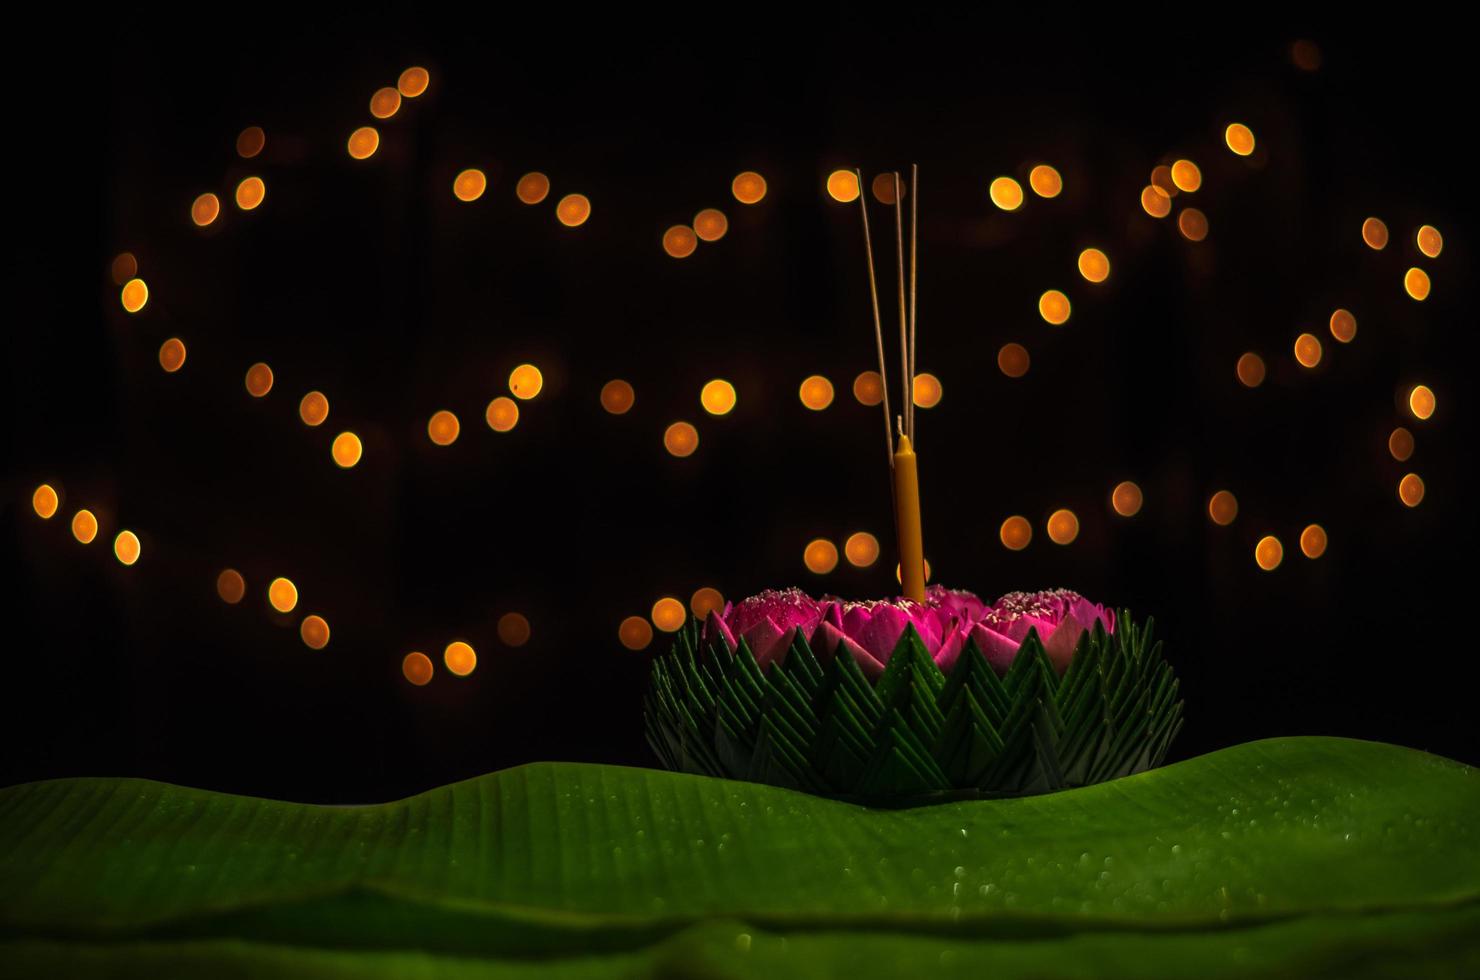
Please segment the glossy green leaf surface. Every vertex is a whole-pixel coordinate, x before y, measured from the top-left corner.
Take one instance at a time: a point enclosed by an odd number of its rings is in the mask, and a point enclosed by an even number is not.
[[[62,780],[0,789],[0,972],[7,975],[540,976],[1020,975],[1049,976],[1451,975],[1480,972],[1480,774],[1458,763],[1391,745],[1302,737],[1253,743],[1111,782],[1039,797],[959,802],[908,810],[872,810],[772,787],[652,770],[559,763],[520,767],[378,806],[339,808],[272,802],[118,778]]]

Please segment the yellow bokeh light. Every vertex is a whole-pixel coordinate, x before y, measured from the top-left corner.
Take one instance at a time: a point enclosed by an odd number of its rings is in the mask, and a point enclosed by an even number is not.
[[[299,407],[299,414],[303,423],[311,427],[315,427],[321,424],[327,419],[329,412],[329,402],[324,394],[316,390],[308,392],[301,400]]]
[[[460,433],[460,422],[454,413],[448,410],[439,410],[432,415],[427,426],[428,436],[433,443],[439,446],[448,446],[455,442]]]
[[[121,287],[129,280],[135,277],[138,272],[138,262],[133,253],[125,251],[117,255],[110,264],[110,276],[114,284]]]
[[[1323,348],[1319,338],[1309,332],[1300,334],[1297,338],[1293,346],[1295,358],[1300,365],[1311,370],[1320,364],[1323,354]]]
[[[1009,342],[1000,348],[997,357],[997,363],[1000,371],[1009,378],[1020,378],[1027,374],[1030,367],[1030,358],[1029,353],[1023,345],[1015,342]]]
[[[1326,551],[1328,544],[1328,537],[1324,528],[1318,524],[1310,524],[1302,532],[1300,538],[1300,546],[1303,554],[1310,559],[1320,558]]]
[[[932,577],[932,570],[928,559],[923,559],[924,573],[924,578],[927,583],[931,581]],[[895,574],[896,582],[902,584],[901,571],[900,565],[896,563]]]
[[[929,409],[938,405],[943,396],[943,386],[935,375],[928,373],[922,373],[915,376],[912,394],[914,404],[919,407]]]
[[[1190,193],[1197,191],[1201,187],[1202,181],[1201,172],[1195,163],[1186,159],[1179,159],[1172,164],[1170,170],[1172,182],[1179,191]]]
[[[464,641],[457,640],[448,644],[444,651],[443,658],[445,667],[453,674],[460,677],[464,677],[472,673],[476,667],[477,661],[477,654],[471,645]]]
[[[407,98],[416,98],[425,93],[429,85],[429,72],[424,67],[414,66],[404,70],[398,78],[397,89],[401,95]]]
[[[32,504],[34,512],[43,519],[49,519],[54,516],[60,506],[60,496],[51,485],[43,483],[34,490],[32,497]]]
[[[618,634],[619,642],[627,649],[636,651],[644,649],[651,644],[653,637],[652,627],[644,617],[634,615],[625,618],[619,625]]]
[[[839,559],[838,549],[831,541],[821,538],[817,538],[808,543],[804,549],[803,560],[807,569],[814,574],[826,574],[832,572],[837,566]]]
[[[260,154],[265,146],[265,133],[262,127],[253,125],[245,128],[239,133],[236,143],[236,149],[239,155],[245,159],[253,158]]]
[[[1169,199],[1178,196],[1179,191],[1173,179],[1171,167],[1163,164],[1153,168],[1149,177],[1151,186],[1160,191]]]
[[[856,174],[852,171],[838,169],[829,174],[826,183],[827,193],[836,201],[843,203],[849,203],[855,201],[859,195],[859,186]]]
[[[604,410],[613,415],[621,415],[630,411],[635,402],[635,391],[630,383],[622,379],[614,379],[604,384],[600,393],[600,402]]]
[[[432,660],[422,652],[414,651],[407,654],[402,660],[402,673],[406,680],[416,686],[424,686],[431,681],[434,671],[434,666]]]
[[[1332,335],[1336,340],[1342,343],[1350,343],[1355,337],[1357,330],[1357,324],[1355,316],[1348,310],[1339,308],[1332,313],[1329,323],[1329,328]]]
[[[1105,253],[1100,249],[1091,247],[1083,250],[1078,257],[1078,268],[1081,275],[1089,282],[1098,283],[1105,281],[1108,277],[1110,272],[1110,263]]]
[[[373,155],[378,148],[380,140],[378,131],[373,126],[361,126],[354,130],[350,135],[347,141],[347,150],[349,155],[356,160],[366,159]]]
[[[327,646],[330,636],[330,630],[327,621],[321,616],[315,614],[304,617],[300,625],[300,636],[305,645],[312,649],[319,650]]]
[[[1239,357],[1236,367],[1236,373],[1239,381],[1247,387],[1254,388],[1262,384],[1266,376],[1266,368],[1265,363],[1259,355],[1253,352],[1246,352]]]
[[[361,460],[363,448],[360,438],[353,431],[344,431],[335,437],[331,446],[331,455],[335,463],[341,468],[347,469],[356,466]]]
[[[1401,426],[1395,428],[1390,434],[1388,441],[1389,452],[1396,461],[1406,461],[1412,456],[1415,449],[1415,438],[1409,430]]]
[[[457,174],[453,183],[453,194],[459,201],[470,202],[477,200],[485,193],[487,186],[487,178],[483,171],[477,168],[467,168]]]
[[[1364,220],[1361,230],[1363,241],[1371,248],[1375,250],[1382,250],[1387,246],[1389,239],[1389,234],[1387,226],[1381,219],[1374,217],[1369,217]]]
[[[1069,319],[1071,312],[1071,306],[1068,297],[1061,291],[1054,289],[1049,289],[1042,294],[1038,302],[1038,309],[1042,318],[1051,325],[1061,325]]]
[[[1431,225],[1420,226],[1416,234],[1416,242],[1419,249],[1424,255],[1430,258],[1437,258],[1443,250],[1443,238],[1438,229]]]
[[[511,430],[517,425],[520,413],[517,402],[506,396],[498,396],[490,401],[485,411],[485,421],[492,430],[498,432],[507,432]]]
[[[1004,547],[1014,551],[1020,551],[1026,548],[1032,539],[1032,531],[1030,522],[1024,517],[1019,515],[1014,515],[1005,519],[999,528],[999,538]]]
[[[715,588],[706,586],[698,589],[691,595],[689,607],[694,616],[701,621],[706,620],[710,612],[722,612],[725,602],[723,595]]]
[[[192,222],[199,227],[204,227],[213,223],[220,214],[221,207],[219,198],[215,193],[205,192],[196,197],[191,206],[190,212]]]
[[[1077,538],[1080,528],[1079,521],[1076,514],[1072,510],[1066,509],[1059,509],[1052,513],[1048,519],[1046,528],[1049,537],[1055,544],[1066,545],[1071,543]]]
[[[694,234],[700,239],[706,242],[714,242],[723,238],[728,229],[728,219],[720,210],[713,208],[707,208],[700,211],[695,215],[692,226]]]
[[[1234,153],[1241,156],[1248,156],[1253,153],[1255,146],[1255,138],[1250,128],[1243,123],[1231,123],[1225,129],[1225,142],[1229,149]]]
[[[257,362],[249,367],[244,379],[245,388],[252,397],[259,398],[266,396],[272,389],[274,382],[274,375],[269,365],[264,362]]]
[[[1413,267],[1406,272],[1404,278],[1404,289],[1411,298],[1418,301],[1427,300],[1431,290],[1431,281],[1429,275],[1422,269]]]
[[[235,202],[239,209],[246,211],[254,210],[262,204],[265,198],[265,183],[262,178],[255,176],[249,176],[238,183],[234,196]]]
[[[541,203],[548,196],[550,189],[550,182],[548,177],[540,172],[531,172],[523,175],[516,184],[516,196],[522,202],[529,205]]]
[[[393,117],[401,106],[401,94],[396,88],[387,86],[379,89],[372,95],[369,105],[371,115],[378,119],[387,119]]]
[[[803,405],[812,410],[819,411],[827,408],[834,401],[834,389],[832,383],[826,377],[819,375],[812,375],[804,379],[799,389],[799,396]]]
[[[883,395],[883,383],[879,372],[869,370],[860,373],[854,380],[852,387],[854,397],[860,404],[871,407],[879,405],[882,401]]]
[[[577,227],[583,225],[589,218],[592,210],[590,201],[584,194],[572,193],[561,198],[556,207],[556,215],[560,223],[568,227]]]
[[[141,542],[135,533],[129,530],[123,530],[115,537],[114,546],[114,552],[118,561],[126,566],[131,566],[139,560],[141,553]]]
[[[1029,186],[1038,196],[1048,199],[1055,198],[1062,192],[1063,182],[1060,174],[1055,168],[1046,164],[1040,164],[1033,167],[1029,175]]]
[[[1013,177],[999,176],[991,181],[989,188],[989,196],[993,204],[1005,211],[1014,211],[1022,206],[1024,199],[1024,193],[1020,184]]]
[[[1414,386],[1410,391],[1407,399],[1409,408],[1416,419],[1427,420],[1433,415],[1436,408],[1437,402],[1434,392],[1426,385],[1420,384]]]
[[[508,612],[499,618],[496,629],[500,642],[509,647],[516,648],[524,646],[529,640],[532,634],[532,629],[529,620],[522,614],[518,612]]]
[[[228,604],[234,605],[240,603],[245,596],[246,586],[243,576],[233,568],[226,568],[219,573],[216,582],[216,590],[221,600]]]
[[[543,387],[543,374],[534,364],[525,363],[516,367],[511,373],[508,380],[509,389],[513,395],[521,400],[530,400],[539,395]]]
[[[1148,185],[1142,189],[1140,198],[1143,209],[1148,215],[1158,219],[1167,217],[1170,213],[1172,205],[1170,197],[1166,192],[1154,185]]]
[[[94,540],[99,530],[99,524],[97,518],[90,510],[82,509],[75,514],[71,523],[71,529],[75,539],[81,543],[88,544]]]
[[[728,414],[736,405],[737,397],[734,386],[728,381],[721,379],[715,379],[706,383],[701,390],[701,405],[710,415],[721,416]]]
[[[146,304],[149,297],[148,286],[142,278],[133,278],[125,283],[121,290],[120,297],[123,308],[130,313],[138,313]]]
[[[1400,480],[1398,490],[1399,497],[1403,504],[1411,508],[1419,505],[1423,500],[1426,489],[1424,482],[1416,473],[1408,473]]]
[[[1209,500],[1208,511],[1210,519],[1216,524],[1223,526],[1228,526],[1236,519],[1238,511],[1238,503],[1234,494],[1226,490],[1221,490],[1214,493]]]
[[[1283,562],[1283,545],[1276,536],[1266,535],[1259,540],[1255,548],[1255,558],[1258,565],[1263,571],[1271,571],[1275,569]]]
[[[291,612],[297,605],[299,596],[298,589],[292,581],[285,577],[277,577],[270,582],[267,592],[269,602],[273,609],[281,613]]]
[[[878,540],[872,533],[861,531],[854,533],[847,538],[844,545],[844,553],[849,563],[857,567],[863,568],[872,566],[879,557],[881,548]]]
[[[1143,505],[1143,494],[1141,489],[1135,482],[1127,480],[1116,485],[1112,490],[1111,499],[1112,506],[1116,513],[1124,517],[1134,516],[1140,511]]]
[[[1184,208],[1179,214],[1177,221],[1179,230],[1184,237],[1190,241],[1199,242],[1206,238],[1209,230],[1208,221],[1204,213],[1199,208]]]
[[[666,254],[671,257],[680,259],[688,257],[695,252],[698,242],[698,237],[690,227],[681,224],[669,227],[662,236],[662,246]]]
[[[187,354],[185,344],[178,338],[170,338],[163,343],[158,352],[158,358],[161,368],[167,373],[174,373],[180,370],[185,362]]]
[[[673,597],[662,597],[651,607],[651,620],[658,629],[665,632],[674,632],[681,628],[687,620],[688,614],[686,608],[681,600]]]
[[[737,175],[732,182],[732,194],[741,204],[754,205],[763,199],[767,192],[767,184],[764,178],[758,173],[751,171],[746,171]]]
[[[669,425],[665,431],[663,439],[666,450],[675,457],[687,457],[693,454],[697,449],[699,438],[696,428],[690,423],[683,421],[678,421]]]

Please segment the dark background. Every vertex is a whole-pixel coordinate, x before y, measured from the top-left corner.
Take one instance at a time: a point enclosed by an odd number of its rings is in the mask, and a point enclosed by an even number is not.
[[[891,591],[892,534],[877,411],[856,404],[848,386],[873,360],[858,213],[822,192],[832,168],[922,165],[920,367],[943,379],[944,401],[919,415],[926,550],[939,580],[986,595],[1058,585],[1156,617],[1181,680],[1188,720],[1174,759],[1258,737],[1316,732],[1388,740],[1480,763],[1471,696],[1455,679],[1473,655],[1464,567],[1474,553],[1471,259],[1466,55],[1455,31],[1332,39],[1299,24],[1191,35],[1148,13],[1109,30],[1052,18],[1019,27],[936,16],[903,23],[786,18],[736,7],[724,22],[601,20],[551,7],[536,20],[475,23],[383,9],[313,26],[247,9],[229,23],[125,21],[106,31],[13,31],[7,59],[4,475],[0,530],[5,612],[0,697],[0,781],[120,773],[246,793],[322,802],[378,801],[527,760],[578,759],[648,765],[639,708],[648,657],[617,644],[619,620],[707,584],[734,598],[787,583],[858,598]],[[1193,245],[1137,204],[1151,167],[1183,155],[1201,164],[1205,186],[1188,200],[1208,213],[1211,236]],[[384,123],[376,156],[356,163],[343,150],[375,90],[415,63],[430,68],[431,89]],[[1044,161],[1064,174],[1064,195],[1006,215],[987,201],[988,180]],[[508,435],[488,431],[481,410],[526,359],[543,368],[547,386]],[[877,533],[887,560],[815,577],[800,562],[807,540]],[[709,205],[730,216],[729,236],[679,263],[660,251],[661,231]],[[267,179],[266,204],[194,229],[189,203],[255,172]],[[122,250],[136,253],[152,299],[138,317],[123,313],[107,267]],[[734,381],[740,404],[728,418],[703,415],[697,393],[712,376]],[[700,427],[699,452],[680,461],[662,451],[664,426],[681,417]],[[831,377],[839,397],[824,413],[802,408],[796,386],[814,371]],[[365,460],[349,472],[331,465],[328,443],[344,427],[365,438]],[[441,669],[440,649],[457,637],[479,650],[477,672],[460,680]],[[1060,329],[1038,319],[1035,298],[1050,286],[1069,292],[1075,312]],[[1129,521],[1109,511],[1109,489],[1129,477],[1145,489],[1145,509]],[[1074,508],[1083,530],[1068,548],[1049,543],[1042,522],[1058,506]],[[572,190],[591,196],[592,220],[575,230],[556,223],[553,202]],[[995,368],[996,349],[1011,339],[1031,350],[1031,373],[1011,382]],[[997,543],[998,524],[1016,512],[1034,521],[1033,544],[1014,554]],[[301,588],[296,616],[271,614],[264,585],[284,573]],[[529,616],[534,636],[521,650],[500,645],[494,624],[511,609]],[[729,180],[747,168],[766,176],[770,193],[754,208],[733,201]],[[1406,388],[1421,380],[1438,392],[1438,413],[1415,424],[1402,407]],[[536,208],[517,202],[512,185],[527,170],[550,174],[553,194]],[[596,394],[614,376],[635,384],[635,410],[607,416]],[[1234,361],[1249,348],[1265,355],[1270,378],[1252,392],[1235,382]],[[1074,257],[1092,243],[1112,258],[1108,283],[1085,284]],[[1206,498],[1220,487],[1237,493],[1241,514],[1228,529],[1207,520]],[[479,165],[491,184],[476,204],[453,199],[452,176]],[[424,426],[443,407],[463,420],[456,445],[433,447]],[[438,662],[428,688],[401,679],[400,658],[418,648]],[[329,394],[329,423],[308,430],[295,412],[310,387]],[[1289,353],[1300,330],[1323,337],[1326,360],[1304,372]],[[57,519],[37,520],[29,493],[43,479],[65,491]],[[213,586],[226,565],[247,575],[248,600],[227,607]],[[1419,448],[1408,465],[1390,459],[1385,437],[1397,423],[1413,428]],[[140,532],[144,559],[126,569],[110,553],[119,526]],[[307,650],[295,626],[310,611],[332,624],[328,649]],[[1221,141],[1228,121],[1252,126],[1259,152],[1239,159]],[[103,520],[97,542],[78,546],[66,523],[84,505]],[[1252,547],[1267,532],[1286,542],[1284,565],[1260,572]],[[1324,325],[1338,305],[1357,314],[1356,342],[1336,345]],[[268,398],[248,398],[241,378],[260,359],[277,373]],[[1326,556],[1303,559],[1296,539],[1313,520],[1330,531]],[[261,158],[237,159],[235,134],[252,123],[268,131]],[[1394,489],[1410,468],[1428,482],[1422,506],[1401,507]],[[159,343],[178,334],[189,348],[181,373],[158,369]],[[1400,280],[1413,263],[1434,277],[1428,302],[1407,299]],[[1444,231],[1443,255],[1422,260],[1412,234],[1425,221]],[[1386,219],[1393,243],[1376,253],[1358,235],[1367,214]],[[1318,71],[1292,65],[1290,43],[1308,36],[1320,46]]]

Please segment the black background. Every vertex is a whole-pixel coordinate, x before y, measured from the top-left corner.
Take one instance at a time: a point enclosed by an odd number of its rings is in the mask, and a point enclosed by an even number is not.
[[[942,377],[943,403],[918,415],[927,551],[939,580],[985,594],[1061,585],[1156,618],[1183,686],[1188,722],[1174,759],[1260,736],[1317,733],[1383,739],[1480,762],[1471,697],[1458,681],[1474,653],[1464,569],[1474,554],[1469,385],[1474,324],[1466,218],[1474,183],[1464,48],[1440,24],[1421,37],[1328,38],[1299,23],[1257,34],[1189,33],[1145,12],[1107,30],[1084,24],[818,18],[734,8],[722,22],[590,18],[573,10],[482,22],[382,9],[312,26],[246,7],[229,22],[131,20],[83,35],[58,27],[12,32],[4,156],[6,411],[0,550],[7,581],[0,697],[0,781],[117,773],[310,802],[374,801],[537,758],[649,764],[638,709],[648,658],[616,643],[619,620],[707,584],[734,598],[787,583],[858,598],[889,592],[891,562],[814,577],[800,563],[806,541],[868,528],[893,548],[878,416],[847,391],[873,356],[858,213],[822,193],[832,168],[922,166],[920,367]],[[1211,236],[1195,245],[1138,208],[1150,168],[1184,154],[1201,164],[1205,186],[1188,200],[1208,213]],[[413,63],[430,68],[431,89],[383,125],[378,154],[356,163],[343,150],[375,91]],[[1065,193],[1006,215],[987,201],[987,182],[1043,160],[1061,170]],[[265,582],[286,573],[334,631],[327,650],[312,652],[265,602]],[[254,172],[267,179],[265,205],[199,231],[188,222],[190,200]],[[523,360],[540,364],[547,384],[510,434],[489,432],[481,411]],[[659,249],[661,231],[709,205],[730,215],[730,234],[679,263]],[[140,316],[123,313],[107,267],[122,250],[134,251],[153,295]],[[738,409],[716,420],[699,410],[699,386],[714,376],[737,384]],[[679,417],[699,426],[699,452],[682,461],[662,451],[662,429]],[[839,398],[820,414],[801,407],[796,386],[814,371],[833,378]],[[612,376],[634,383],[637,407],[623,418],[602,412],[596,394]],[[462,680],[441,669],[439,650],[457,637],[479,650],[477,672]],[[1068,548],[1048,543],[1042,521],[1060,505],[1076,510],[1083,530]],[[1108,510],[1110,487],[1130,477],[1145,489],[1145,510],[1128,521]],[[1037,318],[1036,296],[1050,286],[1069,292],[1074,316],[1058,329]],[[593,217],[577,230],[556,223],[553,202],[572,190],[591,196]],[[737,205],[728,184],[744,168],[765,174],[770,192],[758,207]],[[1011,554],[996,541],[998,524],[1016,512],[1035,522],[1031,547]],[[451,178],[466,165],[489,173],[489,193],[471,205],[453,200]],[[1032,352],[1029,376],[1012,382],[995,369],[996,349],[1012,339]],[[1404,392],[1420,380],[1439,393],[1435,418],[1416,424],[1403,411]],[[327,445],[345,427],[365,438],[364,462],[340,472]],[[1315,372],[1294,365],[1290,344],[1302,329],[1324,338],[1327,357]],[[535,208],[517,202],[512,185],[527,170],[550,174],[552,197]],[[1250,348],[1265,355],[1270,378],[1252,392],[1235,382],[1234,361]],[[249,599],[232,608],[215,597],[216,572],[229,565],[246,574]],[[1085,284],[1073,262],[1087,244],[1110,254],[1109,282]],[[534,624],[528,646],[504,649],[494,626],[511,609]],[[439,661],[430,687],[406,684],[399,662],[413,648]],[[295,408],[310,387],[329,394],[329,424],[307,430]],[[425,423],[441,407],[463,419],[456,445],[433,447]],[[65,491],[57,520],[36,519],[29,492],[44,479]],[[122,525],[140,532],[144,558],[124,569],[107,544]],[[1226,486],[1242,505],[1233,527],[1212,525],[1205,500]],[[1224,125],[1250,124],[1260,149],[1246,161],[1222,146]],[[103,519],[98,541],[78,546],[65,523],[83,505]],[[1260,572],[1252,546],[1266,532],[1286,542],[1284,565]],[[268,398],[248,398],[241,377],[259,359],[277,372]],[[1356,312],[1356,342],[1336,345],[1324,325],[1338,305]],[[1295,541],[1312,520],[1331,533],[1325,557],[1305,560]],[[1431,271],[1433,297],[1415,304],[1400,287],[1409,264]],[[262,157],[238,160],[233,140],[250,123],[269,134]],[[1394,489],[1410,468],[1428,482],[1423,505],[1404,509]],[[172,335],[189,346],[183,371],[164,375],[155,352]],[[1393,244],[1374,253],[1358,235],[1368,213],[1387,220]],[[1443,255],[1424,261],[1412,239],[1424,221],[1446,233]],[[1417,433],[1410,463],[1392,461],[1385,437],[1399,423]],[[1294,67],[1289,44],[1309,35],[1321,46],[1319,71]]]

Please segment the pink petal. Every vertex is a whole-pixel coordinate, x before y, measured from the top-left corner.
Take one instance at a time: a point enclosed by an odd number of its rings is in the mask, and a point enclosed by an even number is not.
[[[851,639],[829,622],[824,622],[813,636],[813,648],[829,658],[834,657],[840,646],[849,652],[865,675],[872,679],[882,674],[884,667],[884,663],[874,658],[872,654]]]
[[[1010,667],[1020,647],[1020,643],[1000,633],[984,624],[979,623],[972,626],[969,637],[975,642],[987,661],[998,674],[1005,674]]]
[[[713,642],[717,637],[722,639],[733,654],[738,644],[735,637],[722,615],[712,609],[703,628],[702,639],[706,645]],[[730,607],[727,603],[725,610],[725,616],[729,613]]]

